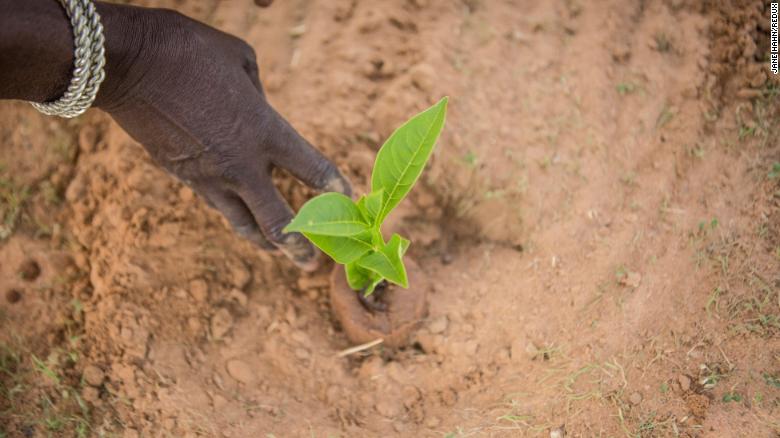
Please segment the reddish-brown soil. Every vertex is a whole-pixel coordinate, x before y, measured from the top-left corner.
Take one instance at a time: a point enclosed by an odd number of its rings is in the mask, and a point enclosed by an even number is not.
[[[329,300],[329,267],[304,275],[286,260],[265,255],[231,233],[225,222],[188,189],[154,165],[143,149],[98,110],[71,122],[45,118],[20,102],[0,102],[0,437],[86,436],[329,437],[591,436],[774,437],[780,431],[780,172],[771,169],[780,159],[778,99],[780,83],[764,63],[769,41],[768,0],[505,0],[289,0],[261,10],[250,0],[149,0],[132,3],[170,7],[244,38],[257,49],[269,99],[303,134],[341,166],[360,192],[365,191],[375,150],[396,125],[446,94],[451,97],[448,123],[425,178],[390,219],[389,228],[412,238],[411,254],[430,283],[427,317],[404,349],[377,347],[343,357],[337,354],[352,345],[332,315]],[[279,187],[297,207],[312,193],[281,173]]]

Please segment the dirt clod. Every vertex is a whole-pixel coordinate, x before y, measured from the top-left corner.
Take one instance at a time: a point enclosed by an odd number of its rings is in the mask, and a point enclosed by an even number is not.
[[[229,265],[230,275],[231,284],[236,288],[243,291],[247,287],[251,281],[252,277],[251,271],[243,261],[237,260]]]
[[[196,302],[205,302],[208,298],[209,289],[208,285],[206,281],[202,279],[195,279],[190,281],[189,288],[190,293]]]
[[[212,317],[210,322],[211,334],[214,339],[221,339],[229,332],[233,325],[233,318],[229,311],[224,308],[219,308]]]
[[[638,405],[642,402],[643,398],[641,393],[637,392],[633,392],[629,397],[629,402],[633,405]]]
[[[226,369],[229,375],[237,381],[246,384],[250,383],[253,379],[254,376],[249,365],[245,362],[241,360],[237,359],[233,359],[226,362]]]
[[[96,387],[101,386],[105,378],[105,374],[104,371],[96,366],[92,365],[89,365],[84,368],[82,375],[85,382],[92,386]]]
[[[440,334],[444,332],[447,328],[449,320],[445,314],[441,316],[436,318],[428,324],[428,330],[433,334]]]
[[[692,381],[691,378],[686,375],[682,374],[678,377],[678,382],[680,386],[680,389],[684,392],[688,392],[686,391],[690,390]]]
[[[38,263],[34,260],[28,259],[20,266],[19,270],[19,274],[22,279],[29,282],[33,281],[38,278],[41,272],[41,269]]]

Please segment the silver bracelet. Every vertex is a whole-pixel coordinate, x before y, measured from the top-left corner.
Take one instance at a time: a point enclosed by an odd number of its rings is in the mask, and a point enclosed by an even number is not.
[[[71,23],[74,34],[74,66],[72,78],[66,92],[56,101],[45,103],[31,103],[37,110],[45,114],[68,118],[72,118],[82,114],[93,104],[101,84],[105,77],[104,67],[105,63],[105,53],[103,28],[96,10],[95,6],[91,0],[59,0],[66,11]]]

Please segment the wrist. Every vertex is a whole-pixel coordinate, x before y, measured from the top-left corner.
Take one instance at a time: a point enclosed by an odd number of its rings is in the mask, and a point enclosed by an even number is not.
[[[0,98],[17,99],[38,102],[55,100],[65,92],[69,83],[73,68],[73,33],[66,12],[58,2],[45,0],[41,1],[37,0],[19,3],[13,0],[0,0],[0,52],[2,56],[2,63],[0,67]]]
[[[97,95],[94,106],[104,109],[110,108],[120,102],[127,92],[128,77],[143,52],[145,32],[145,22],[148,20],[146,10],[141,8],[105,3],[96,3],[97,11],[100,16],[104,31],[106,56],[106,64],[104,68],[106,76]]]

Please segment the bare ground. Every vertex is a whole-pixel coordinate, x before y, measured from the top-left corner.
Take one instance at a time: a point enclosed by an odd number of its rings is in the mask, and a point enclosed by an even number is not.
[[[305,136],[334,159],[363,192],[375,151],[396,125],[443,95],[451,95],[450,118],[429,171],[388,227],[412,236],[411,254],[431,280],[430,315],[407,348],[393,351],[379,347],[343,359],[336,354],[350,345],[331,315],[327,295],[328,266],[313,275],[301,275],[289,262],[262,254],[232,234],[220,216],[163,171],[106,116],[97,111],[71,123],[44,118],[22,103],[0,103],[0,437],[35,436],[447,436],[605,436],[774,437],[780,433],[780,202],[779,82],[762,62],[768,49],[768,1],[489,1],[484,0],[286,1],[262,11],[248,1],[156,1],[132,3],[172,7],[246,39],[257,49],[269,98]],[[298,206],[312,193],[285,175],[277,176],[281,189]]]

